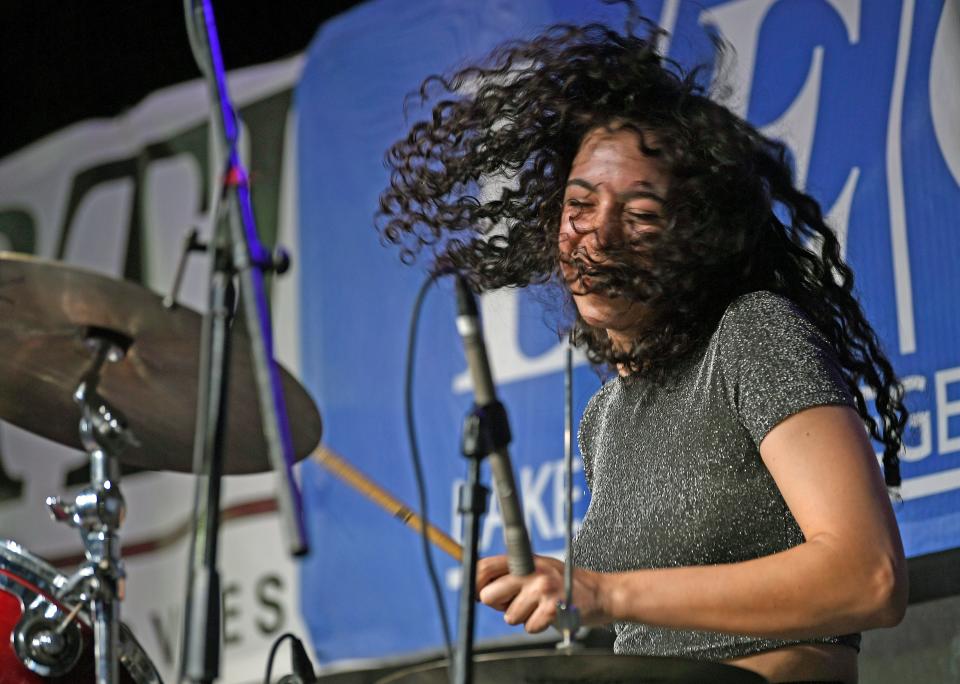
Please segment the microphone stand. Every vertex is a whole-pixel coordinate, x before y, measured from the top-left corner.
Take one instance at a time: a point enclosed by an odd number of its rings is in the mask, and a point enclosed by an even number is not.
[[[214,233],[210,247],[214,255],[210,280],[209,311],[204,317],[201,343],[197,425],[194,447],[194,469],[200,476],[197,481],[185,613],[181,679],[200,684],[212,683],[219,675],[220,625],[220,582],[216,567],[227,392],[229,383],[230,331],[234,307],[234,280],[239,279],[258,395],[260,412],[271,465],[277,474],[279,509],[289,550],[294,556],[308,552],[300,496],[292,471],[294,452],[278,367],[274,361],[271,323],[263,279],[266,271],[284,272],[289,262],[285,254],[271,255],[263,246],[257,234],[246,172],[238,154],[239,129],[237,114],[229,98],[226,77],[210,0],[184,0],[187,30],[194,56],[209,85],[211,97],[216,104],[210,127],[224,156],[224,171],[219,199],[226,204],[227,221],[220,220],[219,202],[213,206]]]
[[[469,460],[468,481],[460,488],[458,511],[464,518],[465,544],[462,558],[461,587],[458,623],[458,643],[449,673],[451,684],[470,684],[473,679],[472,659],[475,623],[475,589],[480,517],[485,513],[488,489],[479,483],[481,461],[488,456],[504,523],[504,533],[510,573],[520,576],[532,574],[534,567],[529,539],[520,508],[507,448],[512,437],[505,407],[496,397],[476,302],[464,277],[457,275],[455,279],[458,312],[457,327],[462,339],[474,389],[474,405],[464,422],[462,452]]]
[[[465,541],[461,561],[461,590],[459,600],[457,642],[450,674],[450,684],[471,684],[473,677],[472,659],[474,642],[476,602],[474,598],[479,544],[479,532],[482,515],[486,513],[489,489],[480,482],[480,470],[482,461],[491,451],[492,436],[496,431],[483,407],[474,406],[464,420],[462,439],[462,453],[469,460],[467,481],[459,487],[458,512],[462,517]],[[495,412],[499,429],[505,429],[509,442],[509,426],[501,404],[499,412]]]

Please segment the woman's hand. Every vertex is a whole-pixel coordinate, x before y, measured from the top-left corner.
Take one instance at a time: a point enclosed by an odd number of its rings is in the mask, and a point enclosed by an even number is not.
[[[526,576],[514,576],[509,573],[506,556],[495,556],[482,559],[478,562],[476,591],[481,602],[504,613],[505,622],[512,625],[523,624],[527,632],[536,633],[548,629],[557,617],[558,602],[565,600],[563,562],[550,557],[534,556],[534,572]],[[605,574],[574,568],[573,575],[573,604],[578,609],[582,624],[603,624],[610,621],[604,607]]]

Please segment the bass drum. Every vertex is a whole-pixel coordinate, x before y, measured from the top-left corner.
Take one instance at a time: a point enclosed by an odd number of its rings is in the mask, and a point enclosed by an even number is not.
[[[68,620],[72,607],[60,602],[56,597],[67,581],[66,577],[13,541],[0,540],[0,684],[92,684],[96,681],[93,654],[93,634],[87,613],[83,610],[58,631]],[[140,645],[125,625],[120,625],[118,647],[121,664],[120,680],[122,684],[162,684],[161,678]],[[42,639],[52,656],[32,656],[29,644],[35,638]]]

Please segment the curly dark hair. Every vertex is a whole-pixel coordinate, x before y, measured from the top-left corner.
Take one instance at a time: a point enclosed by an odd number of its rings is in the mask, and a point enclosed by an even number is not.
[[[659,29],[646,21],[643,36],[632,20],[622,33],[600,24],[553,26],[533,40],[504,44],[482,62],[447,76],[431,75],[418,91],[421,102],[432,105],[432,118],[418,122],[386,154],[391,184],[382,194],[376,223],[384,241],[399,247],[403,261],[413,264],[424,251],[458,269],[479,290],[535,284],[563,285],[558,238],[565,182],[584,135],[600,127],[628,127],[638,132],[644,153],[656,156],[672,179],[663,205],[664,229],[645,234],[621,250],[605,251],[602,265],[580,257],[573,266],[606,295],[641,302],[650,313],[630,349],[614,349],[604,331],[592,328],[577,314],[567,327],[594,364],[620,365],[658,380],[711,334],[729,303],[744,293],[767,289],[789,298],[804,311],[835,349],[846,382],[872,437],[885,445],[883,462],[887,486],[900,485],[898,457],[907,416],[897,378],[853,292],[853,274],[841,257],[839,244],[815,200],[795,187],[785,145],[766,137],[707,94],[700,68],[689,70],[657,53]],[[491,197],[483,197],[480,186],[497,178],[510,181]],[[873,390],[879,421],[869,413],[861,382]]]

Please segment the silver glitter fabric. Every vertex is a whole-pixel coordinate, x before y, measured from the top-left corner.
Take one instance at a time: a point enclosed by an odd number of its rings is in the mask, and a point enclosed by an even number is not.
[[[756,292],[741,297],[730,305],[703,350],[682,365],[673,379],[658,386],[636,378],[611,380],[591,399],[581,421],[579,439],[591,500],[573,550],[577,566],[607,572],[654,568],[732,563],[775,553],[799,544],[805,539],[760,457],[758,446],[768,431],[788,416],[810,406],[833,404],[853,405],[831,348],[816,329],[790,301],[769,292]],[[859,649],[860,635],[837,636],[801,642],[621,623],[616,626],[615,653],[724,660],[798,643],[841,643]]]

